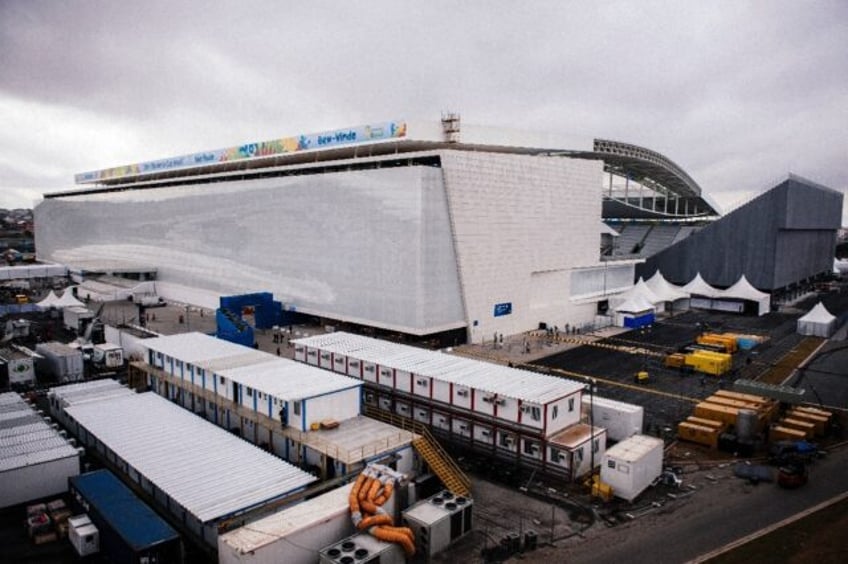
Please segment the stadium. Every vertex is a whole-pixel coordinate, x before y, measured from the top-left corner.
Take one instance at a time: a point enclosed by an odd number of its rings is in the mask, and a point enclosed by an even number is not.
[[[318,317],[328,323],[353,324],[419,338],[437,336],[476,343],[545,326],[593,327],[604,323],[609,299],[632,287],[637,277],[660,270],[671,282],[686,283],[699,271],[709,283],[727,287],[744,274],[760,289],[774,291],[804,282],[831,270],[842,194],[794,177],[721,220],[718,208],[684,170],[662,154],[630,144],[597,139],[590,150],[576,150],[552,136],[462,125],[457,114],[447,114],[439,123],[393,121],[256,143],[78,174],[76,190],[50,194],[35,208],[38,259],[68,264],[82,279],[103,273],[155,277],[156,292],[169,299],[216,309],[220,296],[268,291],[290,311]],[[802,251],[805,260],[789,258]]]

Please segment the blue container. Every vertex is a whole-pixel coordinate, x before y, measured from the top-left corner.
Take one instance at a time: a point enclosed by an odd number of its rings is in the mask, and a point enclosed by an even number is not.
[[[112,473],[106,470],[99,470],[69,478],[70,490],[75,508],[87,513],[92,522],[98,529],[100,536],[100,550],[114,563],[139,564],[143,562],[183,562],[183,553],[181,539],[177,532],[138,497]]]

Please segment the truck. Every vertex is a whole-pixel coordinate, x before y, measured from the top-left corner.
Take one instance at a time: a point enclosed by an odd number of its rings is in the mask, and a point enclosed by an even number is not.
[[[124,361],[123,348],[118,345],[107,343],[93,345],[92,360],[96,366],[104,368],[117,368],[123,366]]]

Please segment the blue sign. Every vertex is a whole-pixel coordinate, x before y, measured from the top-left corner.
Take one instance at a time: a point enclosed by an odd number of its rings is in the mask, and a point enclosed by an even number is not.
[[[512,303],[510,302],[505,303],[495,304],[494,309],[494,317],[504,316],[506,315],[510,315],[512,311]]]

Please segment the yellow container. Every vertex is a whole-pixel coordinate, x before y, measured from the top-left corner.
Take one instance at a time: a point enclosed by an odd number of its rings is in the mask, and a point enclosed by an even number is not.
[[[724,348],[726,353],[732,353],[738,351],[738,346],[736,338],[734,337],[718,334],[707,333],[701,335],[696,338],[696,343],[703,344],[716,345]]]
[[[771,441],[786,440],[801,440],[805,439],[805,432],[777,425],[770,428],[769,433],[769,438]]]
[[[753,403],[765,404],[772,402],[767,398],[751,394],[742,393],[728,390],[719,390],[715,392],[714,396],[724,397]]]
[[[785,417],[791,419],[808,422],[813,424],[815,429],[815,434],[818,436],[824,436],[827,430],[828,418],[799,410],[795,409],[788,411]]]
[[[718,353],[710,351],[699,350],[685,355],[685,361],[686,365],[691,366],[697,371],[713,375],[721,375],[729,371],[732,366],[732,359],[731,355],[723,353]]]
[[[804,432],[806,438],[810,439],[815,435],[815,426],[813,423],[801,420],[788,418],[784,418],[779,421],[781,426],[797,430]]]
[[[696,405],[694,413],[696,417],[715,420],[719,421],[727,425],[736,425],[738,413],[738,408],[730,407],[706,402],[702,402]]]
[[[715,429],[719,432],[723,432],[727,425],[721,421],[710,419],[702,418],[694,416],[690,416],[686,418],[686,422],[692,424]]]
[[[717,448],[718,443],[718,439],[720,432],[714,427],[703,426],[688,422],[682,422],[678,424],[678,438],[684,440],[708,446],[712,448]]]

